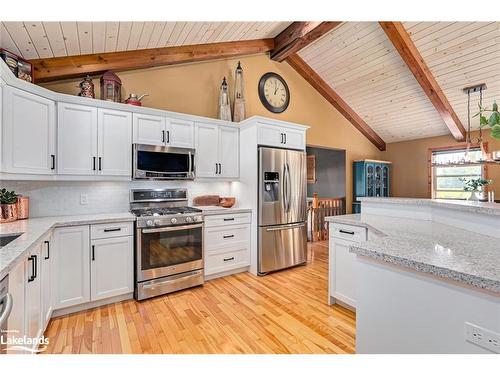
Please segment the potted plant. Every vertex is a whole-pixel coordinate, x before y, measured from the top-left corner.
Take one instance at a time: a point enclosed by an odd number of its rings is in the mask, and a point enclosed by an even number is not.
[[[479,106],[479,112],[473,117],[480,116],[480,129],[488,126],[492,129],[490,134],[492,138],[500,139],[500,114],[498,104],[494,101],[491,111],[487,108]],[[489,113],[489,117],[485,116]]]
[[[4,187],[0,191],[0,223],[4,223],[13,221],[17,220],[18,216],[17,209],[17,194],[13,191],[7,191]]]
[[[487,201],[486,193],[483,188],[483,187],[488,185],[492,183],[492,180],[489,180],[481,178],[465,179],[467,178],[460,178],[460,181],[464,182],[464,191],[471,191],[471,196],[467,199],[478,201]]]

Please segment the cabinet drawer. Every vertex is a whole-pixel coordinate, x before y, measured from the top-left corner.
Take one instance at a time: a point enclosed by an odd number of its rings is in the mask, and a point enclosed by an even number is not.
[[[350,225],[340,224],[332,223],[334,224],[330,224],[330,232],[329,236],[332,238],[337,238],[346,240],[358,242],[367,240],[366,235],[367,237],[367,229],[363,227],[354,226]]]
[[[236,214],[231,214],[211,215],[205,216],[205,227],[225,226],[226,225],[247,224],[251,223],[251,213],[234,213]]]
[[[205,256],[205,275],[208,275],[238,268],[248,266],[249,264],[249,251],[248,247],[245,246],[241,247],[235,247],[230,249],[226,252],[215,254],[209,254]]]
[[[119,223],[95,224],[91,225],[91,239],[110,238],[115,237],[128,236],[133,235],[133,222],[117,222]]]
[[[249,243],[250,235],[250,224],[245,224],[243,225],[231,225],[220,227],[213,227],[205,229],[205,250],[209,252],[230,247],[238,244],[239,243]]]

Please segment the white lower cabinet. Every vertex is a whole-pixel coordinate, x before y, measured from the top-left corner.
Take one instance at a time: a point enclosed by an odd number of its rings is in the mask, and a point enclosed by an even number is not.
[[[356,307],[356,290],[357,286],[356,282],[357,278],[356,271],[356,254],[349,252],[349,246],[367,240],[367,228],[336,224],[331,223],[329,226],[330,239],[329,237],[329,304],[336,303],[337,300],[354,308]]]
[[[54,309],[58,309],[84,303],[90,301],[90,251],[89,242],[90,238],[88,225],[57,228],[54,230],[52,238],[54,258],[53,263],[54,268],[53,289],[54,296],[53,297]]]
[[[41,325],[43,330],[46,328],[51,316],[53,307],[52,290],[52,262],[53,258],[51,252],[51,236],[50,234],[44,238],[41,245],[41,257],[40,261],[41,265],[41,317]]]
[[[205,252],[204,256],[205,262],[204,270],[205,274],[209,278],[213,278],[227,274],[249,266],[250,262],[250,233],[251,213],[239,213],[237,214],[228,214],[210,215],[205,217],[204,241],[205,247]]]
[[[32,249],[29,254],[25,270],[26,274],[25,303],[25,335],[29,338],[37,338],[41,336],[43,332],[42,321],[42,314],[41,291],[42,286],[41,277],[41,251],[42,245],[40,244]],[[37,345],[35,341],[31,349],[36,349]]]
[[[94,301],[116,296],[132,292],[134,288],[133,281],[134,270],[133,269],[133,236],[124,236],[91,240],[91,300]]]

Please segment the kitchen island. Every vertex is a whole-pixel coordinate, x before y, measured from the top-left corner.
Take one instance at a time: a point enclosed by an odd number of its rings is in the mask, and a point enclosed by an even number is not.
[[[330,302],[340,302],[356,308],[357,318],[357,353],[485,353],[500,352],[499,338],[500,326],[500,205],[487,203],[398,198],[362,198],[362,214],[338,216],[327,218],[330,223]]]

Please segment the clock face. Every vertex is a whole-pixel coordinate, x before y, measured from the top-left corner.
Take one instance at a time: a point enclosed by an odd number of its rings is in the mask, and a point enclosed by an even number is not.
[[[270,72],[263,75],[259,83],[259,97],[264,106],[270,111],[274,113],[280,113],[286,110],[289,104],[290,96],[288,86],[282,77],[275,73]]]

